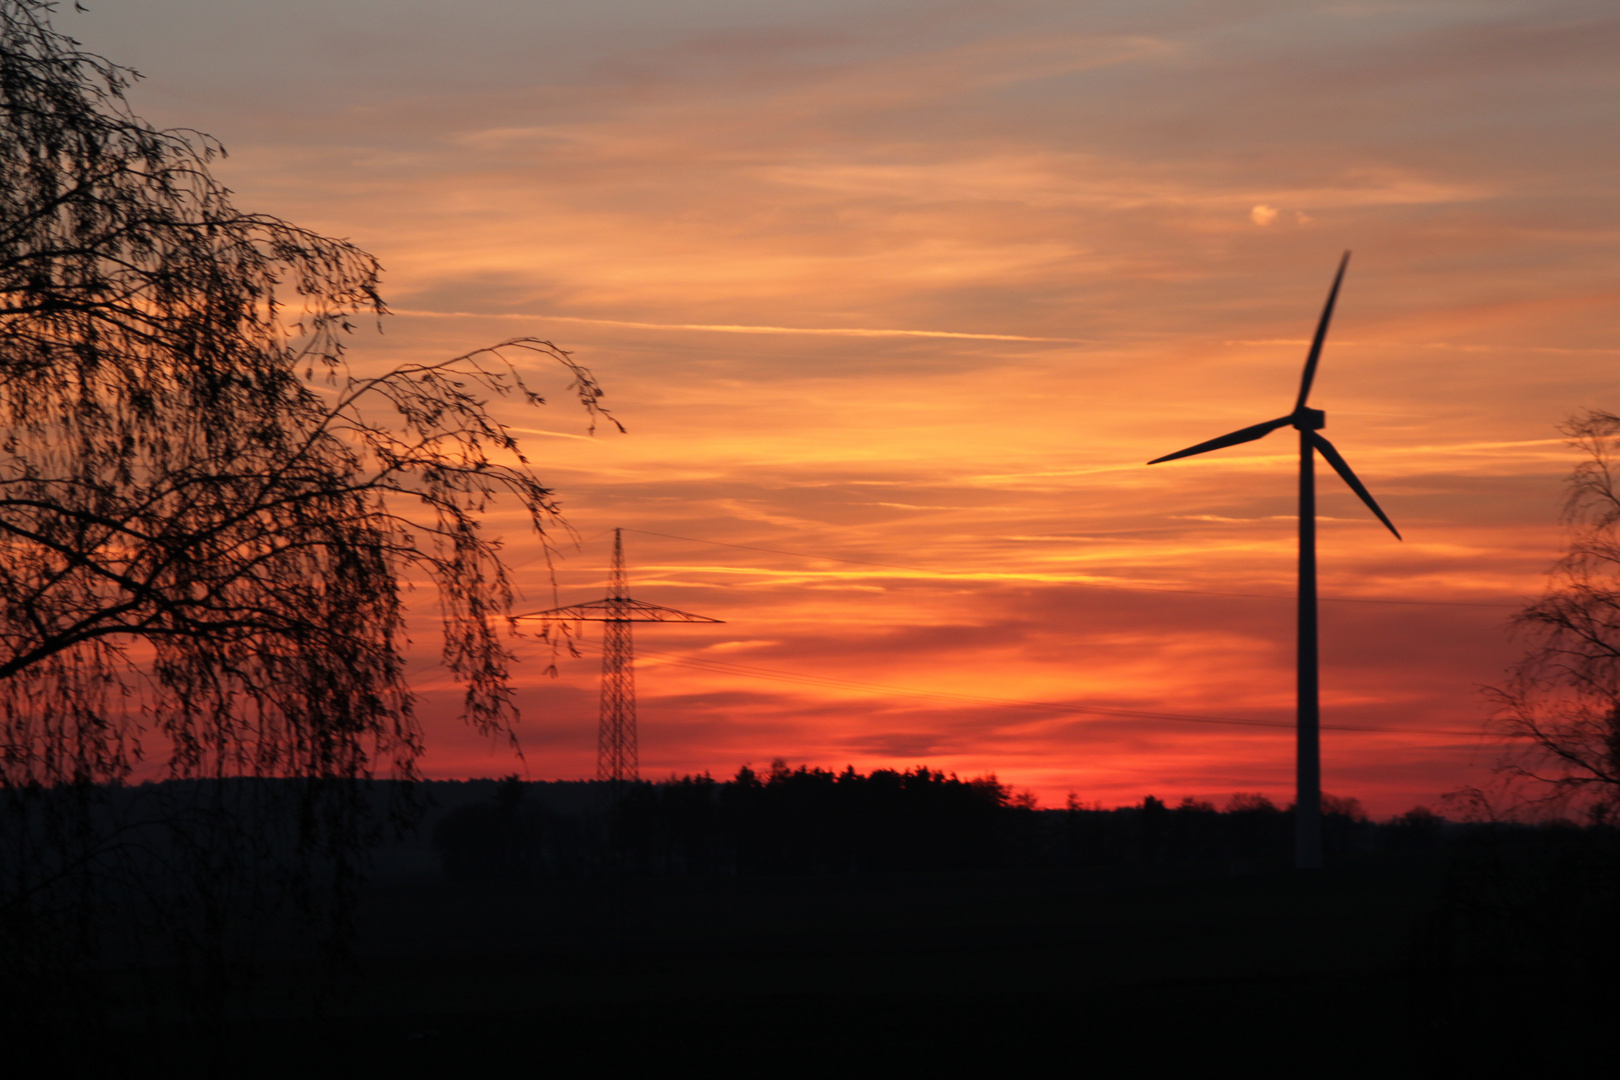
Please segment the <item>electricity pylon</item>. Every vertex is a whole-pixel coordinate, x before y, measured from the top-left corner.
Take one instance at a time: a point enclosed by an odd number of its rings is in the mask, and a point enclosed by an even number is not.
[[[606,599],[534,613],[523,617],[553,620],[597,621],[604,623],[602,680],[599,713],[597,780],[617,783],[639,780],[638,744],[632,630],[633,622],[721,623],[721,620],[637,601],[629,598],[622,546],[622,530],[616,528],[609,590]]]

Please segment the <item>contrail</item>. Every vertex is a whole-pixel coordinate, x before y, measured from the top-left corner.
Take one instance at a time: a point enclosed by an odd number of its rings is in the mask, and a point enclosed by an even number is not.
[[[539,314],[450,312],[407,309],[391,309],[393,314],[429,318],[475,318],[520,319],[532,321],[555,321],[646,329],[752,334],[809,335],[863,337],[910,337],[1043,343],[1093,343],[1092,339],[1061,337],[1046,337],[925,330],[854,328],[814,328],[727,324],[674,324]]]

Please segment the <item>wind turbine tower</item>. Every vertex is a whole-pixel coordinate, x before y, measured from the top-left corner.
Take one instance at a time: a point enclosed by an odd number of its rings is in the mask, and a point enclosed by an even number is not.
[[[1325,425],[1325,413],[1307,405],[1325,338],[1350,255],[1347,250],[1341,260],[1311,345],[1294,408],[1288,415],[1224,435],[1151,461],[1150,465],[1254,441],[1286,425],[1298,429],[1300,450],[1298,532],[1296,828],[1295,865],[1302,870],[1322,867],[1321,802],[1319,728],[1320,723],[1315,506],[1315,452],[1319,452],[1380,521],[1400,540],[1400,534],[1334,446],[1318,433]]]
[[[632,627],[635,622],[680,623],[721,623],[721,620],[636,601],[629,597],[623,556],[622,529],[616,528],[608,594],[604,600],[553,609],[522,617],[558,621],[595,621],[604,623],[602,679],[599,712],[597,780],[617,783],[639,780],[638,744]]]

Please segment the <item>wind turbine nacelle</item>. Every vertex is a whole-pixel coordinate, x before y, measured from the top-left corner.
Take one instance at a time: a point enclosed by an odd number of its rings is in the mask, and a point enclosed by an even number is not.
[[[1293,425],[1296,429],[1308,431],[1321,430],[1325,425],[1325,411],[1306,407],[1302,407],[1296,410],[1293,419]]]

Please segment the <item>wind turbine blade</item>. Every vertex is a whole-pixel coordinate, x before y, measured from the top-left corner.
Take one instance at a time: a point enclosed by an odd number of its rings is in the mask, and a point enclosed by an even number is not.
[[[1341,260],[1315,334],[1304,369],[1301,386],[1295,407],[1297,411],[1305,406],[1314,378],[1330,321],[1350,255],[1350,251],[1346,251]]]
[[[1395,536],[1398,540],[1403,538],[1347,463],[1329,441],[1313,430],[1308,433],[1312,443],[1340,476],[1374,514]]]
[[[1279,428],[1290,424],[1293,420],[1292,415],[1242,429],[1150,461],[1150,465],[1195,455],[1222,448],[1240,444],[1259,439]]]

